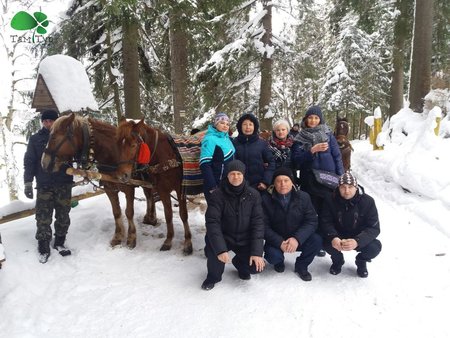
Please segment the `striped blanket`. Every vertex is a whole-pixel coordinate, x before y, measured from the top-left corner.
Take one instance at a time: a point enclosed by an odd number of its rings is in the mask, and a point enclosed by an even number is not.
[[[181,135],[172,135],[173,140],[182,159],[183,167],[183,180],[182,185],[184,195],[197,195],[203,192],[203,180],[200,168],[199,160],[200,158],[201,143],[205,135],[206,131],[202,131],[194,135],[189,136]]]

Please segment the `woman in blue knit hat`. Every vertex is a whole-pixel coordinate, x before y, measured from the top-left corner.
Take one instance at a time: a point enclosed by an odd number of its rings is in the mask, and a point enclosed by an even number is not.
[[[301,130],[294,140],[294,144],[292,147],[292,160],[296,168],[300,169],[300,183],[301,189],[309,194],[314,207],[319,216],[325,199],[328,196],[332,193],[332,189],[318,182],[313,171],[315,169],[321,170],[338,175],[342,175],[344,171],[341,155],[338,144],[331,130],[326,124],[324,120],[322,111],[319,106],[311,106],[306,112],[301,124]],[[321,250],[319,256],[325,256],[325,251]]]
[[[294,140],[294,144],[292,148],[292,159],[296,165],[300,170],[300,179],[301,189],[309,193],[311,197],[313,204],[319,214],[325,197],[330,194],[332,190],[318,183],[312,171],[314,169],[324,170],[341,176],[344,172],[340,150],[336,140],[331,130],[326,124],[324,120],[322,111],[319,106],[311,106],[306,112],[301,124],[302,129]]]
[[[228,116],[225,113],[221,112],[216,114],[213,124],[209,126],[201,145],[200,162],[200,167],[204,181],[203,184],[205,197],[208,202],[211,192],[218,187],[221,180],[227,176],[227,165],[233,158],[235,150],[228,133],[230,126],[230,121]]]

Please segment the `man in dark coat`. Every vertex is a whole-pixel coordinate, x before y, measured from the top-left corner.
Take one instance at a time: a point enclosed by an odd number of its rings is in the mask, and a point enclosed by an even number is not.
[[[234,160],[229,163],[227,178],[223,180],[219,188],[213,191],[211,195],[205,217],[206,222],[205,251],[207,258],[208,275],[201,287],[205,290],[211,290],[216,283],[221,281],[226,263],[230,262],[228,251],[232,251],[236,254],[231,261],[237,270],[240,279],[247,280],[251,278],[250,274],[262,271],[264,267],[263,250],[264,228],[260,194],[244,181],[245,166],[240,160]]]
[[[50,243],[52,236],[52,231],[51,227],[53,211],[55,209],[55,235],[54,248],[58,250],[62,256],[69,255],[70,251],[65,248],[64,244],[66,236],[70,223],[69,213],[71,208],[71,190],[73,181],[72,176],[65,174],[63,167],[60,172],[54,173],[48,173],[44,171],[41,165],[41,158],[44,150],[49,139],[50,129],[54,122],[58,117],[57,111],[51,110],[47,110],[42,113],[41,118],[43,127],[40,131],[30,137],[24,159],[24,176],[25,188],[24,192],[27,198],[33,199],[33,180],[36,179],[36,187],[37,191],[36,204],[36,212],[35,216],[37,225],[36,239],[38,240],[38,250],[40,255],[39,259],[41,263],[47,262],[50,252]]]
[[[264,214],[265,234],[265,258],[270,264],[274,264],[275,270],[280,273],[285,270],[284,257],[284,253],[292,253],[297,251],[301,251],[301,255],[296,259],[295,267],[295,271],[303,281],[311,281],[312,277],[307,268],[321,248],[322,244],[322,239],[316,232],[318,220],[317,214],[312,204],[308,194],[295,188],[294,183],[294,178],[291,170],[285,167],[281,167],[274,171],[273,180],[273,184],[262,197]]]
[[[255,115],[250,113],[246,113],[239,118],[237,125],[237,129],[239,134],[233,141],[234,146],[236,150],[235,154],[235,158],[241,161],[246,165],[246,171],[245,178],[250,186],[260,191],[264,190],[271,184],[273,172],[275,169],[275,161],[271,150],[267,142],[259,137],[259,122]]]
[[[324,248],[330,255],[332,260],[332,264],[329,270],[331,274],[336,275],[340,273],[344,262],[343,251],[348,251],[355,250],[359,252],[356,257],[357,274],[362,278],[368,277],[367,264],[380,253],[382,246],[380,241],[376,239],[380,232],[380,227],[376,205],[373,198],[366,194],[362,188],[359,190],[356,178],[349,172],[347,172],[340,177],[338,188],[332,196],[326,199],[320,218],[320,228],[324,238]]]

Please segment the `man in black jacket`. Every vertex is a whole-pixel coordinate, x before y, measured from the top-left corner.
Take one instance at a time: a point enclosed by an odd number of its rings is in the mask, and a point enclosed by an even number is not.
[[[240,279],[247,280],[251,278],[250,274],[261,272],[265,264],[262,257],[263,251],[264,227],[260,195],[256,190],[250,187],[244,179],[245,166],[240,160],[234,160],[229,163],[227,178],[223,180],[219,188],[212,192],[205,217],[206,222],[205,251],[207,258],[208,275],[201,287],[205,290],[211,290],[216,283],[221,281],[226,263],[230,262],[229,250],[233,251],[235,255],[231,261],[237,270]]]
[[[24,192],[27,198],[33,199],[33,191],[32,184],[34,177],[36,180],[36,187],[37,191],[36,204],[36,213],[35,215],[37,227],[36,238],[38,242],[39,259],[41,263],[47,262],[50,252],[50,243],[52,236],[52,231],[51,227],[53,211],[55,209],[55,235],[54,248],[58,250],[60,254],[64,256],[70,254],[70,250],[67,250],[64,246],[66,236],[70,223],[69,213],[71,208],[71,200],[72,176],[66,174],[62,171],[55,173],[48,173],[44,171],[41,165],[41,158],[44,150],[49,139],[50,129],[54,122],[58,117],[57,111],[52,110],[47,110],[42,113],[41,119],[43,127],[40,131],[30,137],[24,159],[24,176],[25,188]]]
[[[380,228],[377,209],[373,198],[364,193],[364,189],[359,190],[356,178],[349,172],[347,172],[340,177],[339,183],[339,187],[332,196],[326,199],[320,219],[320,226],[324,239],[324,248],[330,255],[332,260],[332,264],[329,270],[331,274],[336,275],[340,273],[344,262],[343,251],[348,251],[355,250],[359,252],[356,257],[357,273],[359,277],[364,278],[368,277],[367,264],[380,253],[382,246],[380,241],[376,239],[380,232]]]
[[[308,267],[322,247],[322,238],[316,233],[318,217],[308,194],[295,188],[294,183],[294,178],[291,170],[285,167],[281,167],[275,170],[273,177],[273,184],[262,197],[264,214],[265,234],[265,258],[269,263],[274,265],[275,271],[281,273],[285,271],[284,256],[285,253],[293,253],[301,250],[301,254],[296,260],[295,267],[295,271],[302,280],[307,281],[311,281],[312,277],[308,270]]]

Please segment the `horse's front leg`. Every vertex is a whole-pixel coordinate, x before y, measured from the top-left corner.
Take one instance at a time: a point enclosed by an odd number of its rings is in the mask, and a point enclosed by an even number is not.
[[[124,238],[124,228],[123,221],[121,217],[121,211],[120,204],[118,196],[118,190],[105,186],[105,191],[110,201],[112,208],[114,218],[115,222],[115,232],[110,244],[113,247],[121,244]]]
[[[170,250],[172,246],[172,242],[174,235],[173,217],[173,213],[170,196],[170,193],[165,192],[163,193],[159,193],[158,191],[159,194],[164,207],[165,218],[167,227],[167,234],[166,239],[160,249],[161,251],[165,251]]]
[[[155,204],[152,193],[152,189],[148,188],[143,188],[144,193],[146,197],[147,209],[143,221],[144,224],[149,224],[155,226],[157,223],[156,211]]]
[[[127,245],[130,249],[132,249],[136,247],[136,227],[133,219],[134,217],[134,206],[135,188],[133,187],[126,187],[124,193],[125,191],[126,199],[126,207],[125,214],[127,218],[128,222],[128,226]]]
[[[191,238],[192,238],[188,221],[188,215],[187,208],[186,195],[180,193],[182,192],[178,191],[177,190],[177,194],[179,202],[179,211],[180,217],[183,223],[185,235],[185,240],[183,249],[183,253],[186,255],[190,255],[193,251],[192,242]]]

